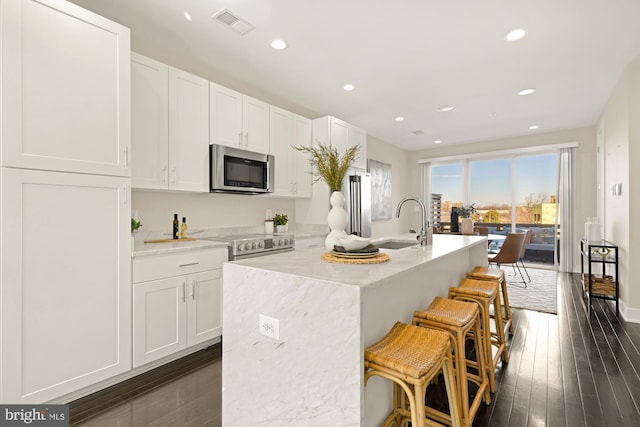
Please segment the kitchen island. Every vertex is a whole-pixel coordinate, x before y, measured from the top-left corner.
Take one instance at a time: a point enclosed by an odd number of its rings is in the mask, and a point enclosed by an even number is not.
[[[287,253],[224,264],[223,276],[222,424],[227,427],[264,426],[377,426],[391,409],[391,382],[373,377],[365,389],[363,385],[364,368],[363,349],[383,337],[396,321],[411,323],[414,310],[426,308],[436,295],[447,297],[448,287],[455,286],[474,266],[487,264],[487,239],[481,236],[433,235],[433,244],[425,247],[413,246],[398,250],[383,250],[392,258],[386,263],[360,265],[327,263],[320,258],[325,248],[312,247]],[[272,320],[260,330],[260,314],[278,320],[278,331],[268,330],[274,325]],[[392,239],[415,241],[415,234],[405,234]],[[260,332],[278,336],[276,340]]]

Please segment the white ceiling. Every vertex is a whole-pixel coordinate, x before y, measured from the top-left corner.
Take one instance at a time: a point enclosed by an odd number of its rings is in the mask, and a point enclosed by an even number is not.
[[[369,134],[409,151],[433,147],[434,139],[449,145],[594,125],[625,66],[640,55],[640,0],[629,0],[303,0],[72,0],[73,2],[131,28],[134,49],[137,43],[156,44],[169,51],[322,115],[333,115],[365,129]],[[210,18],[223,7],[257,28],[243,37]],[[509,44],[502,39],[513,28],[525,28],[527,37]],[[288,41],[288,49],[275,52],[269,44],[274,37]],[[518,96],[518,90],[531,87],[537,90],[530,96]],[[455,105],[455,110],[445,113],[435,111],[443,105]],[[342,88],[348,82],[357,88],[347,93]],[[184,19],[185,10],[192,16],[192,23]],[[395,116],[405,116],[403,123],[394,121]],[[540,125],[537,131],[528,130],[530,125]],[[411,132],[419,130],[425,133],[418,136]]]

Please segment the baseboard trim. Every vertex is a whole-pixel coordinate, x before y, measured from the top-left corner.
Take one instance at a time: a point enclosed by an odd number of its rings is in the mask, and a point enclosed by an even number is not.
[[[620,299],[619,302],[620,309],[620,313],[626,322],[635,323],[640,323],[640,309],[626,306],[623,300]]]

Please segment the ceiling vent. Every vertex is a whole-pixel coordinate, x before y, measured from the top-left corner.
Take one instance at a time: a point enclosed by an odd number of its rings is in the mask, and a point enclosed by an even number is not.
[[[424,131],[420,130],[415,130],[410,132],[417,136],[422,135],[424,135]]]
[[[256,28],[246,21],[240,18],[225,8],[224,8],[212,16],[212,18],[221,24],[233,30],[241,35],[244,35]]]

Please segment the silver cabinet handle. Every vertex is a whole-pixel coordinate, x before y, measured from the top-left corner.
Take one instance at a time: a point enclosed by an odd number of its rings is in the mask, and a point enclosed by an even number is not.
[[[248,145],[248,132],[246,132],[245,135],[245,147],[248,147],[249,143]]]
[[[125,147],[124,152],[124,167],[126,170],[129,166],[129,147]]]
[[[172,182],[175,184],[177,181],[177,171],[175,166],[173,169],[172,167],[172,172],[173,178]]]
[[[192,300],[195,301],[196,299],[196,280],[193,280],[192,283]]]
[[[197,262],[192,262],[183,264],[179,264],[178,267],[183,268],[181,267],[185,267],[197,265],[200,263],[196,261]]]
[[[242,133],[244,132],[240,131],[238,135],[238,143],[241,148],[243,145],[243,140]]]
[[[168,182],[168,167],[165,165],[162,169],[162,183],[165,184]]]
[[[183,282],[182,285],[182,299],[183,303],[186,302],[186,282]]]

